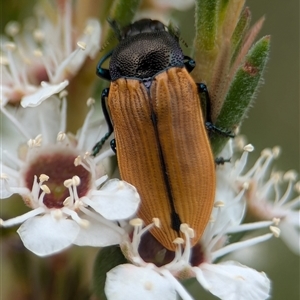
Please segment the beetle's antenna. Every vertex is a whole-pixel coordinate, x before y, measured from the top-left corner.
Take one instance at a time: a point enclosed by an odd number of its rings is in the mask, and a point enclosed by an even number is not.
[[[121,40],[121,31],[120,26],[117,22],[117,21],[112,19],[109,17],[108,16],[107,21],[110,25],[113,30],[114,34],[114,36],[116,36],[118,40]]]
[[[168,26],[167,27],[170,34],[179,42],[179,41],[187,48],[188,48],[188,44],[185,41],[180,35],[180,30],[178,26],[176,25],[171,21],[170,21]]]

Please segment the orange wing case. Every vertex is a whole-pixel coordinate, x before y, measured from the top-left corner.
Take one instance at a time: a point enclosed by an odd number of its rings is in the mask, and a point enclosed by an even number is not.
[[[142,201],[137,215],[147,224],[151,224],[154,217],[160,218],[162,228],[156,228],[151,231],[155,238],[168,249],[174,251],[176,247],[172,240],[178,237],[178,232],[172,229],[171,210],[171,204],[179,216],[181,223],[187,223],[195,232],[195,236],[192,241],[192,246],[199,240],[209,220],[215,197],[215,165],[203,118],[196,84],[185,68],[173,67],[156,75],[148,91],[140,80],[121,78],[111,82],[108,105],[114,125],[115,136],[117,143],[117,154],[120,172],[122,179],[132,184],[137,188]]]

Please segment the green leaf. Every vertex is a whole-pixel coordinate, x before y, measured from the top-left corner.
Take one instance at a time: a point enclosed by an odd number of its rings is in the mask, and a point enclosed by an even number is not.
[[[245,117],[248,110],[251,106],[257,90],[261,82],[262,74],[263,74],[268,57],[270,48],[270,37],[266,36],[261,39],[251,48],[246,56],[244,63],[238,69],[232,82],[219,115],[215,124],[218,128],[222,128],[228,130],[234,130],[239,126]],[[214,153],[217,154],[222,150],[228,139],[215,133],[212,136],[211,141]]]
[[[222,24],[224,21],[225,17],[229,2],[229,0],[219,0],[218,11],[218,26],[222,26]]]
[[[218,53],[216,45],[217,31],[218,9],[218,0],[196,0],[195,17],[195,25],[196,33],[194,41],[194,54],[193,52],[194,59],[197,63],[192,76],[196,82],[206,82],[208,85],[210,80],[214,64]]]
[[[242,13],[238,23],[232,36],[231,41],[231,47],[233,55],[232,56],[231,60],[231,64],[234,62],[240,50],[242,43],[242,41],[249,27],[251,19],[251,14],[250,9],[246,7]]]
[[[196,40],[195,38],[196,44],[195,43],[196,49],[200,47],[201,49],[210,50],[214,48],[215,44],[216,33],[217,27],[217,13],[218,9],[217,8],[218,0],[197,0],[196,3]]]
[[[104,248],[100,250],[96,258],[94,266],[93,275],[93,288],[94,292],[99,299],[103,300],[107,300],[104,290],[107,272],[108,272],[115,267],[121,264],[128,263],[124,256],[119,246],[110,246]]]

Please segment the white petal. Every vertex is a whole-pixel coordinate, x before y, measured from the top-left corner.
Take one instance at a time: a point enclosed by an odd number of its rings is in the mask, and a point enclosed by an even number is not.
[[[92,199],[88,204],[99,213],[104,217],[109,220],[114,220],[127,219],[134,215],[138,207],[140,202],[140,198],[134,186],[131,185],[123,181],[117,179],[113,179],[108,181],[101,189],[100,191],[96,191]]]
[[[15,178],[11,177],[6,178],[8,179],[1,179],[0,177],[0,199],[5,199],[9,197],[13,194],[12,190],[9,188],[18,186],[18,182]],[[2,170],[1,166],[0,167]]]
[[[40,217],[39,216],[29,219],[25,222],[22,225],[17,231],[24,244],[24,246],[37,255],[41,256],[45,256],[53,254],[63,250],[71,245],[77,236],[79,231],[79,225],[72,220],[67,219],[63,219],[55,220],[52,216],[48,214]]]
[[[119,265],[108,272],[105,285],[105,293],[108,299],[109,300],[124,300],[131,299],[154,300],[158,299],[171,300],[176,300],[176,293],[171,284],[163,277],[153,270],[148,268],[137,267],[128,263],[123,265]]]
[[[102,224],[87,216],[83,218],[89,221],[89,225],[86,229],[81,227],[78,235],[76,239],[73,243],[80,246],[84,246],[103,247],[118,244],[121,242],[121,235],[117,232],[111,228],[103,224]]]
[[[47,143],[51,141],[52,142],[56,140],[56,136],[60,129],[61,117],[61,102],[59,98],[55,96],[50,96],[47,101],[45,101],[36,107],[27,107],[26,109],[20,108],[16,111],[15,117],[24,127],[29,133],[32,139],[38,135],[38,134],[42,134],[43,144]]]
[[[201,264],[197,272],[197,279],[201,277],[201,272],[208,285],[208,290],[213,294],[221,299],[230,300],[256,300],[260,299],[261,300],[269,298],[270,286],[270,281],[264,273],[257,272],[256,270],[249,268],[233,261],[230,261],[218,264],[209,264],[205,263]]]
[[[23,97],[21,103],[22,107],[33,107],[37,106],[45,100],[51,96],[60,92],[69,84],[68,80],[64,80],[64,81],[58,84],[49,84],[45,82],[41,82],[41,87],[33,94]]]

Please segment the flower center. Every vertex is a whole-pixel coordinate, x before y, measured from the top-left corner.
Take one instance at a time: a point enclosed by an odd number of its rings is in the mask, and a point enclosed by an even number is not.
[[[64,200],[69,196],[69,190],[64,185],[64,181],[71,178],[76,175],[80,178],[80,184],[77,188],[77,192],[79,197],[86,195],[90,187],[91,179],[90,173],[84,168],[81,165],[77,166],[74,165],[74,161],[77,155],[73,153],[52,152],[48,154],[44,153],[36,157],[29,165],[24,177],[26,187],[31,190],[33,185],[34,176],[38,177],[42,174],[46,174],[49,178],[47,185],[52,193],[46,194],[43,201],[48,208],[62,208]]]
[[[138,250],[139,254],[144,261],[148,263],[152,263],[159,267],[169,263],[173,260],[175,256],[175,252],[169,250],[163,247],[154,237],[148,230],[147,232],[145,232],[141,238],[141,242],[140,242]]]
[[[165,248],[154,238],[152,234],[149,231],[144,233],[141,239],[138,250],[139,254],[144,261],[148,263],[152,263],[159,267],[169,263],[173,260],[175,256],[175,252],[169,250]],[[191,256],[189,262],[191,266],[197,266],[204,262],[205,258],[204,253],[199,242],[191,250]]]

